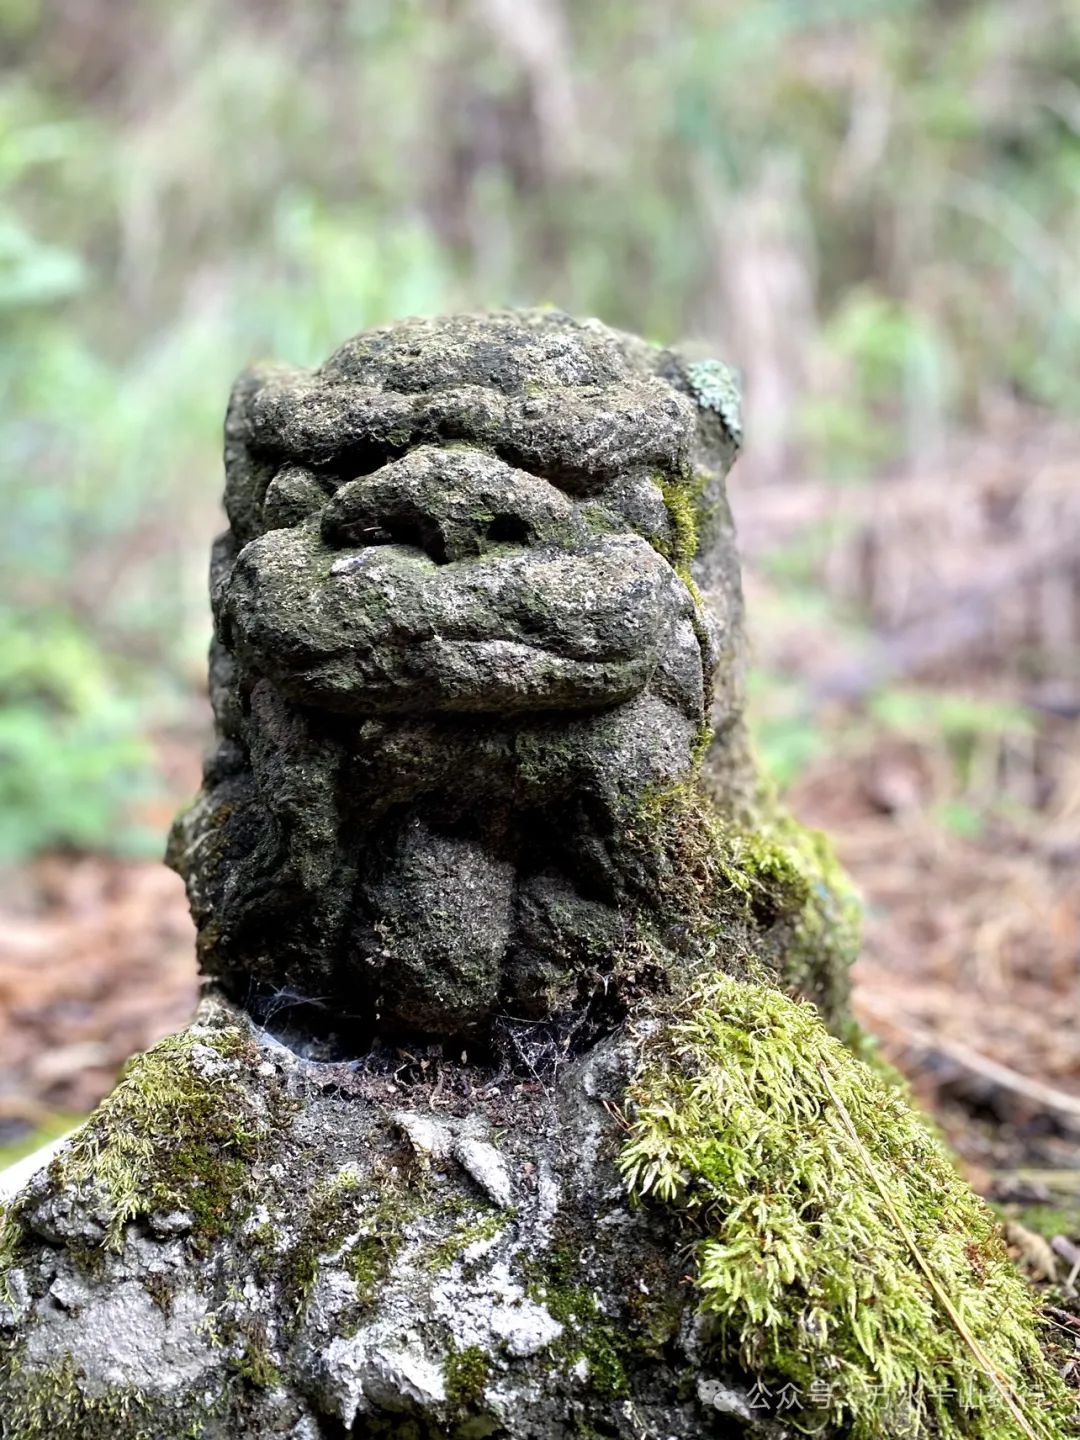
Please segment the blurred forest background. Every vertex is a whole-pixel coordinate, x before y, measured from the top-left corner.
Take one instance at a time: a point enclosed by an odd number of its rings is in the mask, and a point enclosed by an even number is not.
[[[1080,893],[1080,12],[1074,0],[597,0],[183,0],[0,0],[0,514],[4,588],[0,678],[0,1142],[25,1143],[94,1102],[127,1054],[188,1014],[195,990],[190,929],[178,881],[157,864],[170,814],[195,789],[205,739],[206,549],[219,523],[221,414],[231,377],[255,357],[315,363],[355,330],[410,313],[544,301],[664,340],[698,336],[744,371],[748,443],[731,485],[746,556],[757,746],[800,816],[831,831],[867,900],[866,952],[858,973],[859,1011],[950,1127],[978,1176],[1068,1166],[1080,1108]]]

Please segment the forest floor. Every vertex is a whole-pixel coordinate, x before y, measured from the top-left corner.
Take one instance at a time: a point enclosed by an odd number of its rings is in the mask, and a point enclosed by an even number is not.
[[[1023,1260],[1063,1282],[1080,1255],[1080,705],[1080,434],[1010,426],[941,456],[933,466],[850,491],[808,480],[733,490],[746,567],[758,742],[799,818],[828,832],[865,900],[865,944],[855,974],[855,1011],[941,1123],[975,1185],[1025,1221],[1011,1233]],[[192,930],[179,880],[159,864],[87,856],[47,856],[0,881],[0,1146],[15,1146],[86,1112],[109,1087],[125,1058],[189,1017],[197,994]],[[161,751],[170,793],[179,798],[194,792],[208,717],[198,708],[189,740]]]

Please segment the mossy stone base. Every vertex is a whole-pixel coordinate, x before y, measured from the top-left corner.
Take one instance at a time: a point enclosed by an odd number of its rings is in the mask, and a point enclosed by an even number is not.
[[[574,1436],[783,1437],[797,1421],[826,1436],[1014,1439],[1009,1414],[942,1314],[843,1132],[818,1073],[824,1063],[914,1235],[1044,1440],[1066,1435],[1062,1390],[1039,1352],[1033,1305],[1002,1253],[991,1220],[906,1103],[828,1034],[812,1010],[765,983],[723,978],[561,1067],[541,1083],[431,1056],[373,1055],[360,1064],[317,1064],[261,1037],[226,1003],[206,1002],[198,1024],[136,1061],[115,1096],[8,1210],[1,1238],[0,1431],[5,1440],[223,1440],[246,1436],[339,1440],[344,1434],[542,1440]]]
[[[695,1309],[666,1220],[632,1204],[615,1166],[624,1132],[616,1117],[636,1060],[625,1041],[607,1041],[541,1085],[455,1059],[412,1063],[393,1052],[356,1064],[316,1064],[262,1037],[227,1003],[212,1001],[194,1026],[137,1060],[117,1093],[10,1209],[3,1230],[4,1299],[0,1307],[0,1432],[6,1440],[80,1440],[106,1433],[115,1440],[256,1436],[340,1437],[348,1433],[425,1436],[636,1434],[634,1416],[682,1440],[701,1433],[701,1408],[680,1377],[690,1364]]]

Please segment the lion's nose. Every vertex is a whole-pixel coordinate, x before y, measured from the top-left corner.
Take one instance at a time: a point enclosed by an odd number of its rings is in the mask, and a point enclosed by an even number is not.
[[[517,470],[481,450],[425,446],[371,474],[343,484],[324,507],[321,524],[323,541],[336,547],[394,544],[416,547],[439,565],[474,557],[501,547],[580,542],[584,529],[571,501],[546,481]]]

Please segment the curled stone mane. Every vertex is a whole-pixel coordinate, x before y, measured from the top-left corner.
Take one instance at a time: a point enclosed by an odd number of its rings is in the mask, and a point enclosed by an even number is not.
[[[226,423],[226,508],[231,526],[213,549],[211,689],[218,739],[197,804],[176,823],[169,858],[188,884],[203,970],[253,1009],[281,992],[326,1004],[362,1031],[489,1038],[508,1026],[619,1015],[623,988],[643,981],[627,934],[657,929],[655,857],[627,847],[631,818],[646,798],[691,779],[711,728],[717,764],[741,765],[737,664],[741,596],[723,480],[738,445],[738,422],[717,361],[690,367],[674,353],[554,311],[529,311],[405,322],[357,336],[314,372],[269,368],[246,372],[235,386]],[[655,932],[654,959],[672,946]]]

